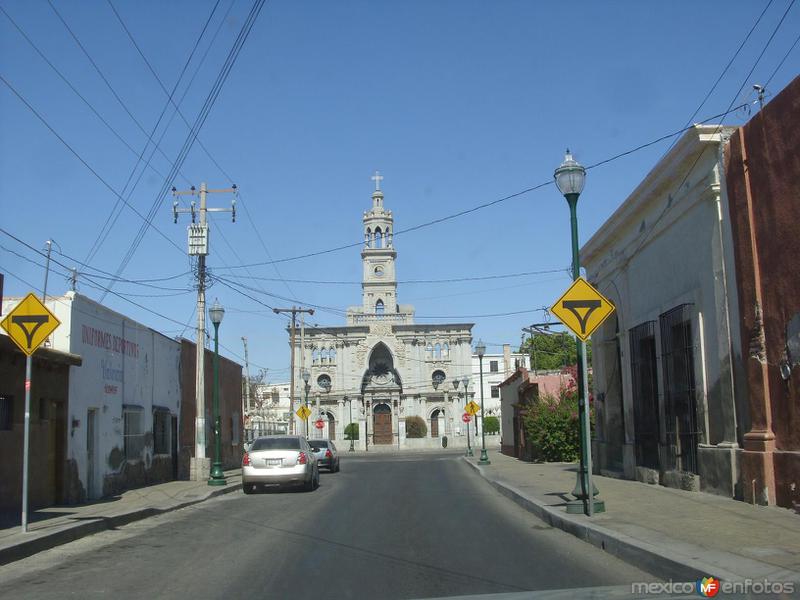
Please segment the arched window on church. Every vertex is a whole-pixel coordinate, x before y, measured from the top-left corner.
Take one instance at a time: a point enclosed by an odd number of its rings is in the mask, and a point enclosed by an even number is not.
[[[312,364],[317,364],[319,361],[319,351],[317,348],[313,348],[315,349],[312,349]]]
[[[393,244],[393,240],[391,228],[387,227],[385,232],[386,240],[386,246],[390,248],[391,248]]]
[[[375,306],[375,313],[380,316],[384,315],[384,304],[382,300],[378,299]]]
[[[430,360],[431,359],[433,358],[433,347],[431,343],[429,342],[426,347],[426,359]]]
[[[442,357],[442,353],[441,346],[438,342],[434,348],[434,358],[437,359],[441,359]]]
[[[329,351],[329,359],[331,363],[335,363],[336,359],[336,349],[332,346]]]
[[[375,248],[382,248],[383,246],[383,236],[380,227],[376,227],[375,232]]]
[[[328,350],[324,348],[321,351],[321,362],[323,363],[327,363],[328,361]]]
[[[450,351],[448,342],[443,345],[442,352],[442,358],[445,359],[449,359],[449,351]]]
[[[365,237],[365,243],[367,247],[371,247],[372,237],[372,233],[371,228],[368,227],[366,230]]]

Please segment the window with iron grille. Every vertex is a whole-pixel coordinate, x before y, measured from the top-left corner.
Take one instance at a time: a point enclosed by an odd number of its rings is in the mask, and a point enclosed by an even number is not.
[[[634,418],[634,441],[637,465],[659,470],[660,416],[658,398],[658,382],[655,331],[655,321],[648,321],[629,330]]]
[[[143,408],[139,406],[125,405],[123,408],[123,428],[124,448],[126,460],[136,460],[140,459],[145,444],[144,425],[144,412]]]
[[[160,454],[167,455],[171,454],[171,416],[169,410],[157,408],[153,412],[153,428],[154,454]]]
[[[0,430],[11,430],[13,427],[13,404],[14,400],[13,396],[7,395],[0,395]]]
[[[499,368],[498,361],[496,360],[491,360],[490,363],[490,372],[498,372]]]
[[[697,446],[700,441],[701,433],[698,428],[697,407],[695,392],[695,382],[694,343],[692,325],[692,304],[683,304],[659,316],[660,323],[664,396],[664,410],[666,438],[666,447],[665,460],[669,468],[687,472],[697,473]]]

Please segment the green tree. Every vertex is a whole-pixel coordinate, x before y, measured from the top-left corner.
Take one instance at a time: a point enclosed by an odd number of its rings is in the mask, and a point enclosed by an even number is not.
[[[495,416],[486,416],[483,423],[484,431],[488,434],[496,434],[500,432],[500,424],[499,419]]]
[[[406,438],[425,438],[427,435],[427,426],[424,419],[418,416],[411,416],[406,418]]]
[[[562,332],[550,334],[537,334],[525,341],[519,351],[529,354],[531,358],[531,366],[532,370],[542,371],[559,370],[577,363],[577,352],[575,340],[570,334]],[[587,358],[591,365],[592,348],[590,340],[587,344]]]
[[[575,383],[571,382],[568,386],[560,390],[556,396],[544,395],[531,405],[524,418],[526,439],[532,447],[532,456],[534,460],[566,462],[572,462],[579,458],[580,447],[578,397]],[[590,399],[590,426],[594,426],[594,407]]]
[[[344,430],[345,440],[359,440],[359,423],[351,423],[346,426]]]

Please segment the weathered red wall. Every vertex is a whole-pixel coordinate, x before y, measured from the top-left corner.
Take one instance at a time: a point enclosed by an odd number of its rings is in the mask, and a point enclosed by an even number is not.
[[[240,466],[243,451],[242,438],[242,366],[220,355],[220,406],[222,438],[221,451],[223,468],[228,469]],[[196,355],[195,344],[183,338],[181,342],[181,405],[179,427],[179,479],[189,479],[189,459],[194,456],[196,407],[195,396],[195,371]],[[212,414],[213,373],[213,351],[205,350],[205,405],[209,419]],[[232,445],[232,426],[231,419],[235,413],[238,421],[238,443]],[[213,460],[214,444],[213,429],[206,446],[207,456]]]
[[[793,501],[800,502],[800,367],[795,367],[788,382],[781,378],[779,364],[785,359],[786,327],[793,316],[800,313],[800,164],[800,76],[773,99],[738,132],[734,134],[726,148],[726,179],[733,230],[737,283],[741,313],[742,352],[744,357],[750,356],[750,347],[755,320],[756,272],[760,273],[764,338],[766,346],[768,398],[772,429],[775,435],[774,470],[775,499],[779,505],[790,507]],[[765,405],[762,385],[751,364],[748,371],[751,417],[757,419],[760,404]],[[748,213],[744,155],[746,155],[752,205],[752,220]],[[752,233],[758,259],[754,266]]]

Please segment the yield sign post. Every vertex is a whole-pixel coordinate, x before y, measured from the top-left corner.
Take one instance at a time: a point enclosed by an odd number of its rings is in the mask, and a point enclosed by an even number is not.
[[[30,404],[32,369],[32,354],[61,323],[33,293],[29,293],[0,323],[1,327],[7,332],[9,336],[26,355],[24,430],[22,505],[22,531],[27,533],[28,509],[28,483]]]
[[[552,307],[550,311],[558,317],[564,325],[568,327],[577,337],[586,342],[594,331],[615,311],[613,304],[583,278],[579,276],[574,282]]]

